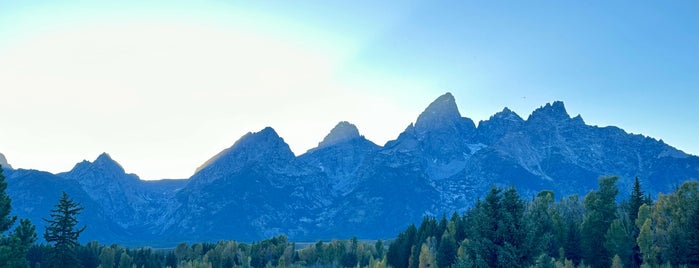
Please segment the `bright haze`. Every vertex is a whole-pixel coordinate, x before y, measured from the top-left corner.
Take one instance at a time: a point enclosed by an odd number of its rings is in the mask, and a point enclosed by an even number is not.
[[[339,120],[356,124],[362,134],[379,145],[396,137],[435,97],[450,91],[456,98],[462,115],[479,122],[507,106],[525,119],[535,108],[556,100],[564,101],[570,115],[581,114],[588,125],[616,125],[630,132],[652,136],[695,156],[699,152],[698,1],[563,1],[527,2],[457,1],[453,3],[369,1],[290,1],[242,3],[231,1],[0,1],[0,149],[13,167],[62,172],[84,159],[91,160],[106,151],[128,171],[145,179],[188,178],[198,166],[248,132],[272,126],[298,155],[317,145]]]

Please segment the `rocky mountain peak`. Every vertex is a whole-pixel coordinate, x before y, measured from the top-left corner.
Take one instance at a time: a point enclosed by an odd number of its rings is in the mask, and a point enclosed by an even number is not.
[[[119,163],[112,159],[110,155],[106,153],[103,153],[98,156],[94,162],[90,162],[85,160],[75,165],[75,167],[67,174],[77,175],[80,177],[84,177],[84,174],[90,172],[98,172],[104,175],[110,174],[111,175],[126,175],[125,171]]]
[[[514,121],[519,122],[524,120],[517,114],[508,108],[506,106],[503,110],[495,114],[490,118],[492,119],[496,119]]]
[[[337,124],[323,140],[323,141],[319,143],[318,148],[330,146],[340,143],[355,139],[361,137],[358,130],[356,126],[346,121],[342,121]]]
[[[293,157],[293,154],[289,147],[273,128],[269,127],[266,127],[258,132],[250,132],[239,139],[231,148],[235,150],[244,150],[252,153],[256,152],[261,153],[272,152],[272,151]]]
[[[8,162],[4,155],[1,152],[0,155],[0,167],[12,169],[12,167]]]
[[[446,93],[435,100],[420,114],[415,124],[415,128],[419,130],[448,125],[462,118],[461,117],[455,99],[451,93]]]
[[[278,161],[287,161],[295,157],[287,143],[280,137],[272,127],[267,127],[258,132],[249,132],[243,136],[229,148],[222,151],[207,161],[201,166],[197,168],[197,172],[207,167],[220,162],[224,162],[224,166],[244,164],[249,161],[271,162]]]
[[[99,155],[97,159],[93,162],[94,165],[100,168],[107,170],[112,170],[116,171],[120,173],[125,173],[123,167],[108,154],[103,152],[103,153]]]
[[[548,103],[544,106],[537,109],[529,116],[528,121],[533,119],[534,120],[540,120],[538,119],[558,121],[570,119],[570,117],[566,110],[563,101],[556,101],[552,103]]]

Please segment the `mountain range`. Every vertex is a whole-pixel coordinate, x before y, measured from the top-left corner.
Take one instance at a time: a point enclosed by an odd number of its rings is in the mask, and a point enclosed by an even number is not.
[[[570,118],[562,102],[557,101],[536,109],[526,120],[507,108],[476,125],[472,120],[460,114],[453,96],[447,92],[435,100],[394,140],[380,146],[362,136],[356,126],[348,122],[341,122],[314,148],[297,157],[275,130],[269,127],[243,136],[230,147],[209,159],[189,179],[145,181],[127,172],[105,152],[92,162],[82,161],[68,172],[56,174],[34,170],[12,169],[1,154],[0,160],[5,172],[14,215],[31,219],[41,233],[50,210],[64,190],[85,208],[78,220],[88,227],[81,237],[82,241],[98,240],[103,243],[118,243],[131,246],[173,246],[180,242],[224,240],[255,241],[283,233],[295,241],[356,237],[370,239],[392,238],[409,223],[418,223],[423,216],[438,216],[468,209],[492,186],[515,187],[522,196],[530,197],[542,190],[552,190],[560,197],[572,194],[583,195],[597,187],[597,177],[616,174],[622,198],[629,193],[634,178],[638,176],[646,193],[670,192],[683,181],[699,179],[699,157],[687,154],[653,138],[628,133],[617,127],[588,126],[580,115]]]

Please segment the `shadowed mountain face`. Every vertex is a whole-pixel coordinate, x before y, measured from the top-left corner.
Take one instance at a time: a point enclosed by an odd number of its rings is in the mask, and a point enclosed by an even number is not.
[[[13,212],[36,222],[46,216],[63,189],[86,207],[81,223],[89,226],[82,238],[86,241],[97,239],[104,243],[118,242],[132,245],[171,246],[183,241],[212,241],[226,239],[252,241],[284,233],[294,240],[311,240],[335,238],[390,238],[410,223],[417,223],[423,216],[462,211],[471,206],[493,185],[515,187],[525,198],[543,190],[554,190],[557,195],[584,194],[596,187],[598,176],[619,175],[620,196],[629,193],[634,177],[639,177],[647,193],[668,192],[685,180],[698,180],[699,158],[685,153],[652,138],[629,134],[618,128],[587,126],[580,116],[570,117],[561,101],[548,104],[534,111],[526,120],[506,108],[476,126],[471,119],[461,116],[452,95],[448,93],[436,99],[397,139],[380,146],[366,140],[350,122],[341,122],[313,149],[297,157],[272,128],[246,134],[231,146],[204,163],[189,180],[141,181],[136,175],[126,174],[121,166],[105,153],[92,162],[84,161],[68,172],[55,175],[44,172],[27,170],[8,170],[8,192],[13,199]]]

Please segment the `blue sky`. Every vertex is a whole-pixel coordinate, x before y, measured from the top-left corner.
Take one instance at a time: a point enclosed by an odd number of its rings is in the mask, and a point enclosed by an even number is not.
[[[222,1],[14,1],[0,1],[0,112],[3,116],[0,150],[15,167],[40,169],[55,172],[66,171],[83,159],[91,160],[105,150],[128,170],[146,179],[189,177],[196,167],[246,133],[272,125],[298,155],[315,146],[339,120],[354,122],[365,136],[380,145],[396,137],[435,97],[452,91],[462,114],[478,122],[508,106],[525,119],[535,108],[556,100],[564,101],[571,116],[580,114],[589,125],[616,125],[630,132],[652,136],[691,154],[699,154],[698,6],[696,1],[512,1],[504,2],[482,1],[350,1],[256,1],[246,2]]]

